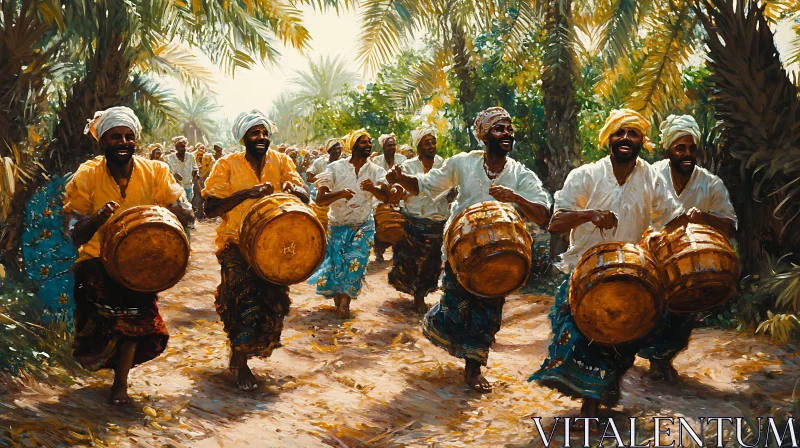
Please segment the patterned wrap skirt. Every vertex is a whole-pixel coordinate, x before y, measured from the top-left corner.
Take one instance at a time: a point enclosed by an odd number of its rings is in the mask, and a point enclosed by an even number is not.
[[[443,282],[443,294],[441,300],[428,311],[423,320],[423,333],[433,344],[446,350],[455,357],[478,362],[484,367],[487,363],[489,350],[501,326],[503,306],[506,298],[484,298],[476,296],[464,289],[458,281],[449,263],[445,263]]]
[[[289,312],[290,302],[288,286],[275,285],[259,277],[245,260],[238,245],[229,244],[217,254],[221,267],[221,282],[217,290],[215,303],[216,309],[223,322],[225,331],[228,336],[232,350],[250,356],[269,357],[274,349],[279,347],[284,318]]]
[[[375,229],[374,220],[371,218],[359,226],[329,226],[327,234],[327,244],[326,257],[321,265],[308,281],[309,284],[316,284],[316,293],[330,299],[342,294],[348,295],[352,299],[356,299],[363,285],[367,267],[369,262],[369,254],[374,242]]]
[[[158,294],[139,292],[127,289],[112,279],[99,259],[95,258],[80,262],[74,266],[75,283],[74,288],[75,310],[74,314],[75,334],[73,345],[73,355],[86,370],[95,371],[106,368],[116,368],[118,361],[118,345],[125,340],[133,340],[137,342],[133,363],[137,365],[153,359],[163,352],[170,336],[156,304]]]
[[[615,405],[620,399],[620,380],[627,370],[633,365],[637,351],[647,343],[646,339],[611,346],[593,343],[579,331],[573,318],[568,299],[569,277],[561,285],[549,314],[553,336],[549,349],[548,355],[537,372],[530,376],[528,381],[536,381],[540,384],[555,389],[572,398],[594,398],[609,406]]]
[[[697,313],[684,313],[678,314],[667,311],[665,311],[659,324],[654,330],[648,340],[647,345],[638,352],[638,356],[653,361],[670,361],[688,346],[692,330],[696,327],[700,315]]]
[[[428,219],[415,217],[403,212],[406,219],[404,225],[405,235],[403,239],[394,246],[393,267],[388,276],[389,283],[398,291],[416,296],[418,294],[423,297],[437,289],[439,278],[442,272],[442,248],[444,228],[446,221],[436,221]]]

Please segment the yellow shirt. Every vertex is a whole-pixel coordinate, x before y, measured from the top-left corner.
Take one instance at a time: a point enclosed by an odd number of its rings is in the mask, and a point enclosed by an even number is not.
[[[149,205],[168,206],[180,199],[186,200],[185,192],[175,180],[165,162],[149,160],[138,156],[133,157],[134,165],[126,192],[126,197],[122,197],[118,185],[108,169],[104,156],[99,156],[82,164],[67,185],[63,209],[65,216],[73,211],[86,215],[94,214],[104,205],[110,201],[114,201],[120,205],[117,213],[136,206]],[[107,223],[99,228],[90,241],[79,248],[77,262],[100,257],[100,246]]]
[[[240,152],[227,155],[218,160],[206,182],[201,195],[205,198],[212,197],[222,199],[242,190],[248,189],[260,184],[267,182],[271,183],[276,191],[280,191],[283,184],[287,181],[299,186],[303,186],[303,181],[297,172],[295,165],[289,157],[274,150],[268,150],[266,154],[266,160],[259,177],[245,157],[246,152]],[[218,250],[222,250],[228,243],[238,244],[239,238],[239,231],[243,218],[257,199],[247,199],[223,215],[221,223],[217,230],[217,236],[216,243]]]

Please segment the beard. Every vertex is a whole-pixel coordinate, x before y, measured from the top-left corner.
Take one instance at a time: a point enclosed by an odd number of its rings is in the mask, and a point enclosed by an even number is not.
[[[510,145],[508,149],[504,148],[501,144],[501,139],[496,139],[489,135],[487,148],[489,152],[495,153],[508,154],[513,150],[515,139],[513,136],[509,137]]]
[[[104,155],[106,159],[112,162],[120,165],[124,165],[128,163],[132,158],[135,152],[135,145],[125,145],[121,144],[119,145],[109,146],[104,149]],[[127,154],[120,154],[121,151],[127,151]]]
[[[670,165],[672,169],[674,169],[679,173],[683,175],[688,175],[692,173],[696,165],[696,159],[690,157],[686,157],[682,158],[676,157],[671,154],[669,154]],[[691,162],[691,166],[686,167],[683,162]]]
[[[244,142],[246,151],[251,154],[261,155],[266,153],[270,146],[270,140],[265,140],[262,139],[258,140],[247,140]],[[264,144],[265,146],[263,149],[256,147],[260,144]]]
[[[611,150],[615,160],[620,163],[627,163],[635,160],[638,156],[643,146],[643,143],[635,144],[631,141],[626,139],[627,140],[621,140],[611,145]],[[631,148],[631,152],[628,154],[623,154],[619,149],[623,146],[627,146]]]

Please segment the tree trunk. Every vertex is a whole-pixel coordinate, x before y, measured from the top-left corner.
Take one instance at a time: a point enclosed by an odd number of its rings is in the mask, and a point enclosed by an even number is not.
[[[473,103],[476,93],[474,83],[474,68],[470,63],[470,57],[469,50],[467,46],[466,34],[463,25],[459,24],[456,19],[451,18],[450,25],[450,30],[452,38],[452,47],[454,59],[453,71],[460,82],[457,91],[458,100],[462,108],[462,118],[464,128],[462,134],[468,137],[469,133],[468,130],[474,120],[474,115],[476,111],[472,110]]]
[[[548,190],[553,193],[561,189],[568,174],[572,169],[580,165],[582,150],[579,139],[577,119],[578,107],[575,100],[575,90],[574,81],[577,74],[577,62],[573,47],[574,32],[569,18],[572,0],[552,0],[549,5],[544,24],[547,34],[543,67],[542,81],[543,99],[548,139],[546,152],[542,154],[547,170],[542,179]],[[555,257],[568,249],[567,234],[555,234],[551,234],[551,256]]]

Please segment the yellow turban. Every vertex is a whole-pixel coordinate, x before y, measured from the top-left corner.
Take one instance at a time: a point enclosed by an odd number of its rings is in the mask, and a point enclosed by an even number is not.
[[[344,137],[344,150],[349,153],[353,150],[355,144],[359,138],[363,136],[371,137],[367,131],[363,128],[353,131]]]
[[[600,145],[604,146],[608,145],[608,141],[610,136],[622,128],[631,128],[636,129],[642,133],[643,137],[643,147],[650,151],[655,147],[647,135],[650,124],[642,115],[635,111],[630,109],[619,109],[617,110],[612,110],[603,127],[600,131],[599,138]]]

